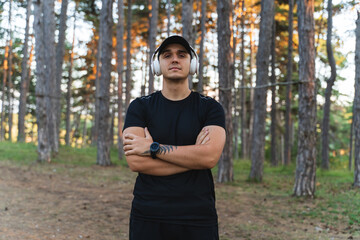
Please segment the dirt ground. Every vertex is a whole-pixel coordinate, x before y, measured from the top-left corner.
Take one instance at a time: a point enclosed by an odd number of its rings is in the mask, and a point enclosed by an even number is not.
[[[96,166],[88,167],[75,166],[71,167],[62,165],[50,164],[28,166],[24,167],[5,162],[0,162],[0,240],[28,240],[69,239],[124,240],[128,239],[128,222],[134,181],[136,174],[121,166],[105,168]],[[360,239],[353,235],[346,229],[346,225],[341,226],[327,226],[308,219],[299,219],[291,216],[294,210],[289,197],[272,195],[265,193],[245,190],[238,186],[216,184],[217,200],[217,206],[219,217],[220,240],[255,239],[261,239],[265,240],[274,239]]]

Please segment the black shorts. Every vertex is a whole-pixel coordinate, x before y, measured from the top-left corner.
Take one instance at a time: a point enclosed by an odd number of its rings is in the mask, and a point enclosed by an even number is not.
[[[219,240],[218,229],[218,225],[214,226],[206,227],[175,224],[156,222],[137,220],[131,218],[130,220],[129,239],[132,240]]]

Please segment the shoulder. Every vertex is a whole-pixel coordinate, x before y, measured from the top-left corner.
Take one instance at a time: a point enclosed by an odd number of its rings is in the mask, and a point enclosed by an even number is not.
[[[158,97],[159,93],[160,92],[155,92],[151,94],[150,95],[138,97],[136,98],[131,102],[129,107],[143,107],[149,104],[154,99]]]
[[[200,103],[205,105],[208,108],[213,108],[222,109],[222,107],[220,103],[215,99],[213,97],[207,96],[204,95],[197,92],[194,92],[194,95],[199,99]]]

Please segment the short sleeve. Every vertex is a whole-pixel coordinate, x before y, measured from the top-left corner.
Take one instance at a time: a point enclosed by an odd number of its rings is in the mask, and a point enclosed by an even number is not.
[[[204,126],[215,125],[222,127],[225,129],[226,129],[225,122],[225,115],[224,110],[220,103],[213,99],[210,99],[207,106],[207,111],[206,118]]]
[[[138,98],[131,102],[131,103],[128,108],[125,118],[125,122],[124,125],[123,130],[129,127],[141,127],[145,128],[146,124],[146,120],[145,115],[144,106],[141,101],[140,98]]]

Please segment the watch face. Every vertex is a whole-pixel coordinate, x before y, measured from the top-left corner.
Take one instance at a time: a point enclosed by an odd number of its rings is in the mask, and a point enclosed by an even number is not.
[[[155,142],[153,142],[150,147],[150,151],[153,152],[157,152],[159,149],[159,143]]]

